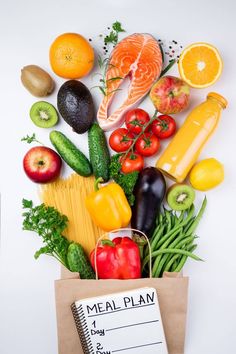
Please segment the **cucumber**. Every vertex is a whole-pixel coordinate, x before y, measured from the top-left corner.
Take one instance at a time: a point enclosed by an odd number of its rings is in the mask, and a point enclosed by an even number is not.
[[[105,183],[109,178],[110,155],[107,143],[105,134],[98,124],[94,123],[89,130],[88,135],[89,154],[91,165],[92,163],[93,172],[96,178],[102,177]]]
[[[67,253],[67,260],[70,272],[77,272],[80,274],[80,278],[83,279],[95,279],[95,274],[89,261],[81,245],[73,242],[69,245]]]
[[[51,142],[63,160],[76,172],[80,175],[86,177],[90,176],[92,173],[92,169],[91,165],[89,161],[83,153],[67,138],[64,134],[59,131],[53,130],[50,134],[50,138]]]

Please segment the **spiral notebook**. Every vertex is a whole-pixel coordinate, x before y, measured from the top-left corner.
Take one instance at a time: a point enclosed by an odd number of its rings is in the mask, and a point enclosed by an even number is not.
[[[87,354],[110,354],[114,353],[123,354],[168,354],[158,301],[156,290],[150,287],[146,287],[133,290],[112,294],[79,300],[75,302],[71,305],[73,315],[84,353]]]

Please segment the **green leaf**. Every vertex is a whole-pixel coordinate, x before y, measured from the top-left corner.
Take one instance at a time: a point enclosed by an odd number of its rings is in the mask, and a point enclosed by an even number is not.
[[[102,69],[103,65],[103,60],[101,56],[99,54],[98,56],[98,64],[100,69]]]
[[[167,68],[163,69],[160,75],[160,77],[161,77],[167,73],[172,67],[176,62],[176,59],[172,59],[166,67]]]
[[[117,76],[119,77],[114,77],[107,80],[106,81],[106,82],[120,80],[124,78],[122,77]]]
[[[110,34],[105,37],[104,41],[106,45],[110,43],[113,44],[117,44],[118,40],[118,36],[117,32],[113,31],[111,31]]]
[[[159,45],[161,52],[162,60],[164,64],[165,59],[164,52],[164,51],[161,44],[159,44]]]
[[[32,208],[33,204],[32,200],[28,200],[23,198],[22,203],[23,208]]]
[[[33,133],[32,136],[27,135],[27,136],[22,138],[21,141],[25,141],[30,144],[31,142],[35,141],[36,137],[35,133]]]
[[[123,90],[121,89],[114,89],[116,90],[109,91],[106,95],[108,96],[114,92]]]
[[[119,21],[115,21],[117,22],[114,22],[112,26],[113,30],[119,33],[120,32],[125,32],[125,31],[122,27],[121,23]]]
[[[100,86],[98,86],[99,90],[103,93],[104,96],[106,96],[106,92],[104,88]]]
[[[36,259],[38,259],[40,255],[45,254],[51,253],[50,252],[50,251],[49,247],[45,246],[46,247],[41,247],[39,250],[35,252],[34,257]]]
[[[43,145],[41,142],[36,139],[36,136],[34,132],[32,135],[32,136],[27,135],[27,136],[22,138],[21,141],[25,141],[29,144],[33,142],[37,142],[42,145]]]

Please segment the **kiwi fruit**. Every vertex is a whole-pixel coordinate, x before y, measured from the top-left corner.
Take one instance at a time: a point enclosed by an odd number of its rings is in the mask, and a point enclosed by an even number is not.
[[[45,101],[39,101],[35,103],[31,106],[30,113],[30,117],[34,124],[39,127],[44,128],[49,128],[55,126],[58,121],[58,115],[57,111],[53,105]]]
[[[44,70],[40,67],[36,65],[26,65],[21,71],[21,79],[22,83],[27,90],[33,95],[37,97],[44,97],[48,95],[54,90],[55,84],[53,80],[49,74]]]
[[[166,198],[167,202],[171,209],[178,211],[181,211],[187,209],[191,206],[194,201],[195,197],[195,192],[191,186],[184,184],[174,184],[168,189]]]

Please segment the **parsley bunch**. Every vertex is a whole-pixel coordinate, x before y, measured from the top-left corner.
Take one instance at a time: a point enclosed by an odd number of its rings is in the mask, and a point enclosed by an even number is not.
[[[42,239],[45,245],[38,250],[34,256],[36,260],[41,254],[44,254],[52,256],[62,263],[66,267],[68,267],[67,260],[67,253],[70,243],[62,234],[66,227],[67,227],[68,219],[66,216],[61,214],[53,207],[46,206],[43,204],[33,207],[33,201],[24,199],[22,201],[23,208],[25,211],[23,214],[24,219],[23,222],[23,230],[33,231],[37,233]]]

